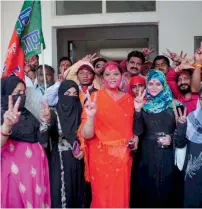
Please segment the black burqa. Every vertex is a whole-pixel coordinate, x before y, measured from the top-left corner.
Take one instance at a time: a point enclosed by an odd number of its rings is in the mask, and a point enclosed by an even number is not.
[[[12,131],[10,138],[14,140],[27,142],[34,143],[38,142],[39,140],[43,140],[43,134],[40,134],[39,129],[39,125],[40,125],[36,118],[23,106],[25,106],[25,102],[26,96],[23,94],[17,94],[19,95],[14,95],[12,96],[13,100],[13,106],[17,100],[20,95],[21,99],[20,105],[18,110],[22,113],[21,114],[19,122],[13,126]],[[23,81],[16,76],[9,76],[11,77],[2,78],[1,81],[1,124],[3,124],[3,117],[4,113],[8,110],[8,103],[9,95],[11,95],[19,83],[23,83],[25,85],[24,81]]]
[[[51,154],[50,166],[51,180],[51,185],[52,207],[55,208],[79,208],[83,206],[84,192],[84,164],[83,160],[78,160],[73,156],[71,148],[74,142],[78,141],[77,136],[77,130],[80,124],[81,120],[82,107],[78,96],[68,96],[63,94],[73,86],[79,94],[79,90],[77,85],[74,81],[66,80],[61,83],[59,88],[58,95],[59,100],[56,106],[56,112],[52,111],[51,134],[53,148]],[[58,122],[59,120],[61,127],[62,133],[62,137],[60,133],[59,135],[60,129]]]

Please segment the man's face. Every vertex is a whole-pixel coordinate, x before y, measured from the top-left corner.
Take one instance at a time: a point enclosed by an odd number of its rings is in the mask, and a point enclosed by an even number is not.
[[[144,63],[141,68],[141,73],[143,76],[147,76],[148,73],[152,66],[152,63],[150,62],[146,63]]]
[[[103,70],[103,67],[105,63],[104,61],[98,61],[96,64],[94,69],[96,74],[99,75],[100,75]]]
[[[141,59],[137,57],[131,57],[129,61],[128,61],[126,65],[127,65],[127,70],[131,75],[132,76],[139,75],[141,71],[142,64],[143,64]]]
[[[46,76],[47,87],[49,87],[54,84],[54,73],[49,68],[45,68]],[[37,80],[39,84],[39,85],[43,86],[44,84],[44,79],[43,72],[42,68],[40,69],[39,70]]]
[[[63,75],[66,70],[71,66],[71,62],[67,60],[63,60],[65,61],[61,61],[59,68],[59,73]]]
[[[81,69],[80,69],[77,75],[77,77],[81,86],[88,86],[92,85],[94,79],[94,75],[92,71],[86,67],[85,67]]]
[[[181,93],[185,94],[190,92],[191,91],[190,89],[191,81],[191,77],[189,73],[185,71],[184,71],[179,75],[177,83],[178,85],[178,87]]]
[[[165,74],[167,73],[169,69],[169,65],[167,63],[164,59],[159,59],[161,60],[156,60],[155,63],[155,67],[154,65],[155,69],[159,69],[161,71]]]
[[[30,66],[31,70],[31,71],[35,71],[38,66],[39,66],[39,60],[37,56],[33,56],[31,57],[27,60],[27,64]]]

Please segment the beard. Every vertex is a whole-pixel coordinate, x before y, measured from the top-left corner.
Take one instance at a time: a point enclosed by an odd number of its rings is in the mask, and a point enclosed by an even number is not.
[[[183,94],[186,94],[190,92],[191,92],[191,90],[190,85],[186,84],[182,84],[178,87],[179,91]],[[185,87],[186,85],[186,88],[181,88],[184,87]]]

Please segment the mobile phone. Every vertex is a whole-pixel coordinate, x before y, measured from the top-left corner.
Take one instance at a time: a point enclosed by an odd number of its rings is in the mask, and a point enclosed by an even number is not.
[[[183,115],[185,107],[182,105],[181,105],[176,107],[177,111],[178,117],[180,117],[179,110],[180,109]]]

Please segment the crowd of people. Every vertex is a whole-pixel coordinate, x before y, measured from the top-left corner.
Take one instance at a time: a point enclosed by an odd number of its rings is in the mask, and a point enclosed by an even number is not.
[[[159,55],[152,61],[148,60],[149,55],[154,52],[151,46],[140,51],[133,51],[129,53],[126,59],[120,62],[98,57],[94,54],[86,56],[74,64],[69,57],[63,57],[59,60],[57,72],[50,65],[45,65],[45,72],[39,62],[39,56],[33,56],[25,61],[25,79],[22,80],[15,76],[1,78],[1,208],[43,208],[47,207],[58,208],[95,208],[182,207],[202,207],[202,46],[201,42],[201,47],[197,49],[192,59],[188,59],[186,54],[182,51],[179,55],[169,50],[163,55]],[[46,75],[46,85],[43,83]]]

